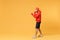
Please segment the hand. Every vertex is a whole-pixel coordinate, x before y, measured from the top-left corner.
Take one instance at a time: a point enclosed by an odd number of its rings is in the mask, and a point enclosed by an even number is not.
[[[33,15],[33,13],[30,14]]]

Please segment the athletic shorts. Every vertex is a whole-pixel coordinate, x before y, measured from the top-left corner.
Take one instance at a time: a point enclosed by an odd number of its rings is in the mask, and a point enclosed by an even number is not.
[[[40,23],[42,22],[36,22],[36,28],[40,28]]]

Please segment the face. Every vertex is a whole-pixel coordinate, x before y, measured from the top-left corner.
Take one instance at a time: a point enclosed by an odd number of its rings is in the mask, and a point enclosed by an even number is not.
[[[36,7],[35,12],[38,12],[39,8],[37,8]]]

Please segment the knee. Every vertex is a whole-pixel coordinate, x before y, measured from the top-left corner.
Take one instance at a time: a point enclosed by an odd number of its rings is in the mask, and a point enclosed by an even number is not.
[[[37,32],[39,29],[36,29]]]

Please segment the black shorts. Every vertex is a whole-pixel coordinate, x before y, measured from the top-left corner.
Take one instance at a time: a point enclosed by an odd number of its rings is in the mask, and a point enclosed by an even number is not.
[[[36,22],[36,28],[40,28],[40,23],[42,22]]]

